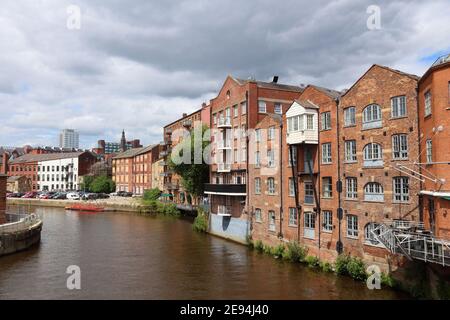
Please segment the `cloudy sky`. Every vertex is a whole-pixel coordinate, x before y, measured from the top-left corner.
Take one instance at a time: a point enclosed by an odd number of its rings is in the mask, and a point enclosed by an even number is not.
[[[432,1],[357,1],[344,0],[328,1],[253,0],[249,1],[205,0],[197,1],[101,0],[2,0],[0,7],[0,146],[43,145],[58,145],[58,131],[63,128],[74,128],[80,131],[81,147],[92,148],[98,139],[119,140],[122,128],[126,130],[128,138],[140,138],[144,144],[160,142],[162,134],[162,126],[176,119],[184,112],[192,112],[215,95],[228,73],[245,79],[250,76],[269,81],[273,75],[279,75],[280,82],[292,84],[311,83],[337,89],[347,88],[374,62],[419,75],[440,55],[450,51],[450,0]],[[376,5],[380,7],[381,29],[367,28],[369,5]],[[75,28],[73,11],[67,10],[71,4],[80,7],[80,29]]]

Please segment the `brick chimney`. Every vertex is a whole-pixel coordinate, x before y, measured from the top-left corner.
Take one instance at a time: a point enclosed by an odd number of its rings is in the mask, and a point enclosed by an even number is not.
[[[0,224],[6,223],[6,218],[5,214],[6,210],[6,190],[7,180],[7,176],[5,175],[0,174]]]
[[[0,172],[0,174],[7,174],[8,172],[8,164],[9,154],[6,152],[3,153],[2,162],[2,166]]]

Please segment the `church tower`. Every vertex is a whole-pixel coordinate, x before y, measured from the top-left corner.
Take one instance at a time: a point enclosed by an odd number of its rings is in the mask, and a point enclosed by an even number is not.
[[[123,129],[122,134],[121,140],[120,144],[121,152],[125,152],[127,149],[126,142],[125,133]]]

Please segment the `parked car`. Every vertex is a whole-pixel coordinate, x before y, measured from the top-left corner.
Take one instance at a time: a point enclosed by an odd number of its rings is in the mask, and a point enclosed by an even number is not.
[[[50,199],[54,196],[55,192],[46,192],[42,193],[39,197],[41,199]]]
[[[132,197],[133,195],[133,193],[131,192],[125,192],[123,195],[123,197]]]
[[[26,194],[19,192],[14,192],[16,193],[11,193],[13,194],[9,197],[14,198],[20,198]]]
[[[8,198],[12,198],[13,194],[12,192],[8,192],[7,194],[6,192],[6,197]]]
[[[60,193],[56,193],[51,199],[58,200],[62,200],[67,199],[67,194],[63,192],[58,192]]]
[[[87,193],[82,196],[82,200],[94,200],[98,199],[98,195],[95,193]]]
[[[107,199],[111,197],[107,194],[103,193],[98,193],[97,196],[98,199]]]
[[[76,192],[68,192],[66,196],[68,200],[80,200],[80,195]]]
[[[24,193],[26,194],[21,197],[21,198],[25,198],[28,199],[36,198],[37,194],[38,193],[33,191],[31,192]]]

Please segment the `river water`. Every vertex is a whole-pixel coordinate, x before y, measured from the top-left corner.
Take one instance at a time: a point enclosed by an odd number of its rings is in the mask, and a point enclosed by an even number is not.
[[[409,297],[401,293],[386,289],[372,291],[366,288],[365,284],[346,277],[341,277],[312,270],[304,266],[276,260],[271,257],[257,253],[241,245],[212,236],[193,232],[189,220],[159,217],[147,217],[123,213],[84,214],[57,208],[34,208],[33,210],[43,216],[44,224],[40,245],[26,251],[0,258],[0,299],[234,299],[403,299]],[[68,290],[66,286],[67,277],[66,270],[69,265],[78,265],[81,270],[81,290]],[[10,207],[10,212],[25,208]]]

